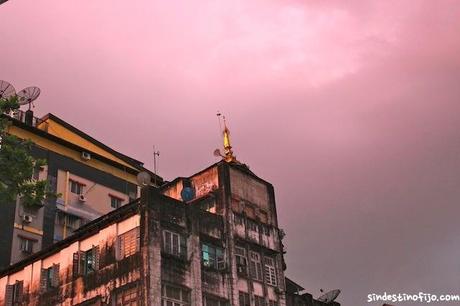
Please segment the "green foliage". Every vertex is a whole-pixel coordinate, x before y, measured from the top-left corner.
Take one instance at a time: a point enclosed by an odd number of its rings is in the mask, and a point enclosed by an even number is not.
[[[7,128],[10,123],[6,116],[2,115],[19,108],[17,96],[6,99],[2,98],[0,100],[0,167],[0,204],[10,203],[15,201],[16,197],[20,196],[23,204],[27,206],[42,206],[45,198],[51,196],[57,196],[49,192],[48,184],[46,180],[38,181],[32,179],[35,170],[45,165],[45,161],[34,159],[31,155],[32,141],[22,140],[13,135],[7,134]]]

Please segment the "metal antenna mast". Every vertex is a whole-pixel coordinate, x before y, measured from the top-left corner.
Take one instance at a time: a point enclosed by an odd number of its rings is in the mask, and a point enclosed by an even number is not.
[[[160,153],[160,152],[155,150],[155,145],[153,145],[153,158],[154,182],[155,187],[157,184],[157,156],[159,159]]]

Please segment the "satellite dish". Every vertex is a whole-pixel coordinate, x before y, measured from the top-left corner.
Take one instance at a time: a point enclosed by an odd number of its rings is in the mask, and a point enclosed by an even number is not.
[[[143,172],[138,173],[137,177],[137,181],[140,186],[146,186],[150,184],[151,180],[151,176],[147,172],[143,171]]]
[[[327,304],[332,302],[337,298],[341,291],[342,290],[336,289],[334,290],[332,290],[320,296],[317,300],[319,301]]]
[[[218,157],[222,157],[222,155],[219,149],[215,149],[213,153],[214,156]]]
[[[17,95],[19,99],[18,103],[21,105],[29,104],[29,109],[32,102],[37,99],[40,94],[40,90],[38,87],[32,86],[24,89],[17,93]]]
[[[16,91],[14,87],[9,83],[5,81],[1,80],[0,81],[0,98],[8,98],[15,95],[16,93]]]
[[[195,189],[191,187],[184,187],[181,192],[181,197],[184,202],[190,201],[195,198]]]

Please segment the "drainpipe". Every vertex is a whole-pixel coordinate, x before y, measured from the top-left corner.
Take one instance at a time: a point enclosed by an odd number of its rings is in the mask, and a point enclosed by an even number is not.
[[[69,171],[66,171],[65,187],[64,198],[64,204],[65,208],[68,204],[69,182]],[[65,239],[67,235],[67,214],[65,214],[64,217],[64,222],[63,235],[63,239]]]

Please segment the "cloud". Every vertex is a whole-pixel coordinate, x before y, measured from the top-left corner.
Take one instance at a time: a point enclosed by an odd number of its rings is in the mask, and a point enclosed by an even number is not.
[[[457,255],[459,183],[459,99],[460,5],[458,1],[193,1],[28,1],[14,0],[3,4],[0,11],[2,46],[0,50],[1,77],[20,87],[37,84],[42,88],[42,95],[37,103],[36,113],[53,112],[117,149],[151,165],[153,143],[161,150],[160,171],[166,178],[191,174],[214,162],[212,152],[220,143],[215,111],[223,111],[229,119],[235,153],[256,172],[275,184],[280,219],[287,232],[288,273],[316,295],[316,288],[342,288],[342,305],[361,305],[367,294],[391,289],[400,292],[424,290],[439,294],[458,283]]]

